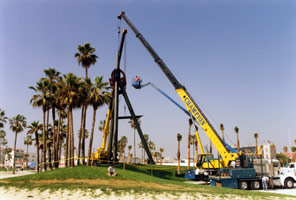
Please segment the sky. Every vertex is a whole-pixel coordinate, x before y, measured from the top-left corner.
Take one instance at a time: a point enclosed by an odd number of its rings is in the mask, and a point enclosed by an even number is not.
[[[147,134],[156,145],[156,149],[164,148],[164,156],[176,157],[177,149],[176,133],[180,133],[184,136],[181,145],[181,157],[186,158],[187,152],[188,117],[178,108],[150,86],[136,91],[130,84],[133,77],[139,74],[144,82],[151,81],[181,105],[185,106],[166,77],[125,22],[117,20],[117,15],[124,10],[128,17],[167,65],[177,78],[188,90],[220,135],[219,124],[223,123],[225,128],[226,142],[232,145],[236,143],[234,127],[239,126],[240,146],[255,145],[254,132],[259,134],[259,145],[270,141],[274,143],[278,152],[282,152],[283,146],[293,145],[296,138],[296,59],[295,55],[296,49],[296,2],[291,0],[237,0],[187,1],[176,0],[172,1],[143,1],[125,0],[119,1],[71,0],[26,0],[0,0],[0,108],[5,111],[9,118],[21,114],[25,116],[29,124],[35,120],[42,121],[42,110],[31,106],[30,100],[34,93],[28,86],[34,86],[39,79],[45,76],[43,70],[52,67],[64,74],[71,72],[84,78],[85,72],[74,57],[77,50],[77,46],[89,42],[96,48],[99,58],[96,64],[89,69],[89,75],[93,81],[95,76],[104,76],[107,82],[116,64],[116,55],[118,47],[118,27],[127,29],[126,46],[122,59],[121,68],[126,69],[127,83],[127,92],[136,114],[143,115],[141,122],[142,131]],[[119,137],[127,135],[129,145],[133,145],[133,132],[127,120],[121,120],[119,124]],[[100,120],[104,120],[107,110],[106,106],[98,110],[94,142],[95,149],[101,145],[101,133],[97,129]],[[13,146],[14,134],[6,123],[5,127],[9,146]],[[77,109],[74,114],[74,129],[77,134],[81,110]],[[26,135],[27,129],[18,135],[17,148],[24,148],[23,139]],[[129,114],[122,97],[120,103],[120,116]],[[91,130],[92,109],[88,108],[87,130]],[[203,131],[200,131],[202,145],[209,145],[209,140]],[[34,151],[36,147],[30,146],[30,152]],[[141,141],[137,135],[137,144]],[[138,148],[137,157],[141,154]]]

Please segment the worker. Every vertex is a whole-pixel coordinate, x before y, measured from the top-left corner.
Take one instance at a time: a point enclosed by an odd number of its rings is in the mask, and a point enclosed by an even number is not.
[[[108,172],[108,176],[116,176],[115,167],[114,169],[114,165],[113,163],[110,167],[109,165]]]
[[[267,176],[263,175],[262,180],[262,184],[263,190],[267,190],[266,191],[268,190],[268,185],[267,187],[269,180],[269,178]]]
[[[135,81],[139,81],[140,80],[140,76],[136,76],[135,79]]]
[[[195,172],[195,175],[199,175],[201,171],[201,169],[202,168],[198,167]]]

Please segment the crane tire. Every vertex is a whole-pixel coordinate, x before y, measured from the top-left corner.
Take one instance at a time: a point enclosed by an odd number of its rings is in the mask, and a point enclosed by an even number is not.
[[[252,181],[251,184],[251,189],[254,190],[259,190],[261,186],[260,183],[260,181]]]
[[[239,189],[246,190],[248,189],[248,182],[246,181],[242,181],[240,182],[239,183]]]

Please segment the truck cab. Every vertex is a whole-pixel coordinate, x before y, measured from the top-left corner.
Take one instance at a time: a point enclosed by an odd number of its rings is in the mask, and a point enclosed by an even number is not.
[[[290,163],[280,169],[280,177],[281,185],[285,187],[286,188],[293,188],[296,181],[296,162],[292,163]]]

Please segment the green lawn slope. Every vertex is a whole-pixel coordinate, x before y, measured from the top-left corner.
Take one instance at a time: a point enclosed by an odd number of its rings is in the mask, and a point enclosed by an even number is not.
[[[124,165],[116,165],[115,167],[118,175],[115,177],[109,177],[107,174],[108,165],[103,165],[98,167],[92,167],[82,166],[70,168],[63,168],[35,174],[5,179],[0,180],[0,186],[11,187],[11,186],[22,189],[33,189],[37,188],[41,190],[48,189],[52,190],[67,189],[100,189],[103,191],[122,191],[127,192],[131,191],[136,192],[168,192],[173,193],[184,192],[193,193],[197,192],[205,194],[214,194],[219,196],[232,195],[238,195],[244,197],[253,197],[257,199],[263,199],[275,197],[289,197],[285,195],[258,192],[256,191],[246,191],[235,189],[222,188],[203,185],[200,185],[185,183],[186,179],[175,176],[175,167],[144,165],[138,165],[134,166],[130,165],[122,166]]]

